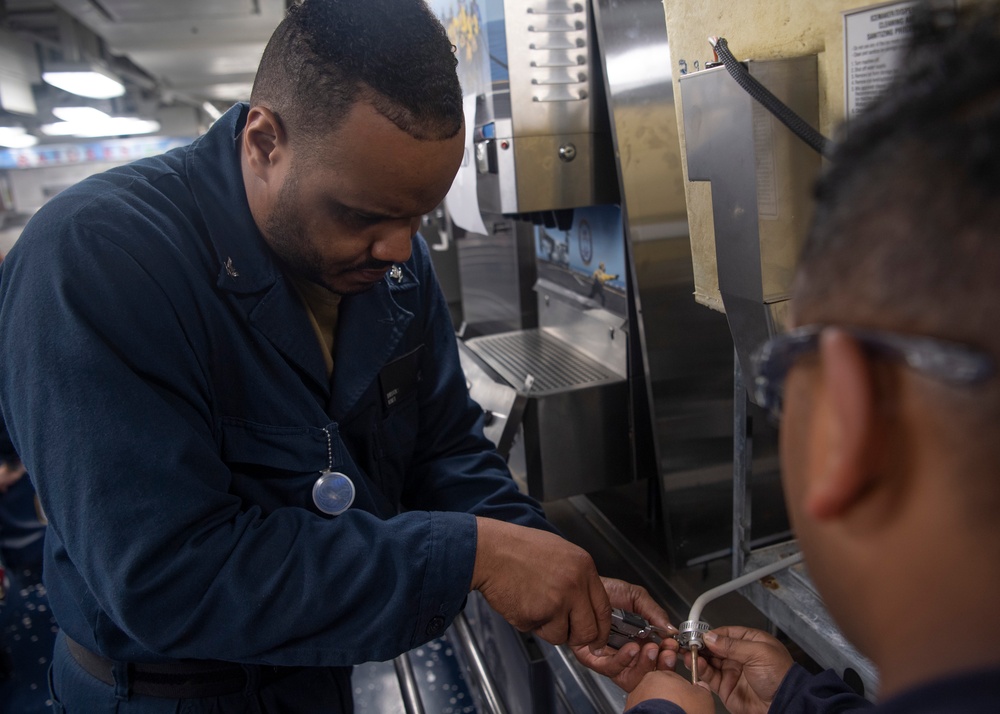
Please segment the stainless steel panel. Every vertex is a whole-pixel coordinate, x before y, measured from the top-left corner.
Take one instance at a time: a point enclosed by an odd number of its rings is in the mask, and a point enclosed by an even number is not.
[[[596,0],[595,11],[599,41],[603,53],[608,102],[611,109],[613,138],[632,242],[670,237],[687,238],[686,230],[678,230],[686,221],[686,209],[677,121],[673,91],[670,54],[662,3],[657,0]]]
[[[628,338],[627,326],[620,317],[606,310],[591,309],[588,301],[573,293],[559,291],[558,286],[547,286],[540,280],[535,286],[541,298],[539,308],[539,325],[545,332],[578,350],[619,378],[625,378],[627,374]],[[581,298],[587,305],[582,309],[576,301]]]
[[[589,3],[557,0],[504,0],[504,36],[508,76],[494,81],[489,94],[477,97],[474,141],[477,166],[477,191],[481,210],[512,215],[617,202],[618,192],[611,170],[612,158],[601,67],[595,44]]]
[[[593,130],[595,105],[592,86],[596,55],[587,3],[575,1],[504,0],[504,17],[506,29],[513,130],[516,137],[585,133]]]
[[[517,212],[533,212],[609,202],[614,199],[616,192],[608,188],[609,178],[614,175],[608,136],[589,133],[562,133],[555,135],[517,137],[510,142],[516,166],[520,168],[516,185]],[[588,197],[588,204],[581,203],[581,197]],[[574,157],[568,160],[561,157],[565,155]]]
[[[632,478],[628,434],[628,394],[625,379],[620,381],[541,397],[529,397],[524,418],[525,478],[529,493],[540,500],[552,500],[595,491],[630,482]]]
[[[648,404],[654,435],[652,465],[639,472],[648,476],[651,469],[659,470],[669,560],[677,564],[724,547],[729,538],[728,520],[717,523],[708,516],[729,507],[729,490],[689,486],[702,473],[728,473],[731,456],[732,341],[724,316],[699,306],[693,298],[694,279],[668,37],[662,3],[658,0],[595,0],[595,21],[603,62],[629,257],[635,310],[628,329],[630,342],[641,358],[631,377],[646,399],[634,398],[636,404]],[[687,503],[697,503],[697,522],[687,518],[693,512]]]
[[[683,110],[689,177],[692,181],[711,181],[716,252],[720,291],[744,374],[751,374],[750,357],[760,344],[782,327],[779,314],[784,308],[768,307],[787,299],[797,257],[811,212],[811,188],[820,167],[820,157],[754,101],[720,66],[679,78],[684,99]],[[749,72],[811,125],[818,125],[818,87],[816,57],[807,57],[748,63]]]
[[[461,288],[462,310],[467,336],[496,333],[537,326],[537,304],[532,288],[535,282],[534,239],[534,225],[497,215],[483,215],[489,235],[481,235],[454,229],[458,253],[458,264]]]

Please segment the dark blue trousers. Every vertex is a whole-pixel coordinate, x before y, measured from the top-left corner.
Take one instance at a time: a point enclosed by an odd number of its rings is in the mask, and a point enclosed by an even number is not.
[[[181,700],[133,695],[127,682],[120,682],[118,687],[103,683],[82,669],[69,652],[62,633],[57,638],[50,677],[54,714],[342,714],[353,714],[350,668],[320,668],[299,670],[263,687],[255,683],[255,667],[248,667],[248,686],[246,692],[220,697]]]

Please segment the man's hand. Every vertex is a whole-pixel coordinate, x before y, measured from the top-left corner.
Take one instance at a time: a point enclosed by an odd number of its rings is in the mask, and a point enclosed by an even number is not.
[[[604,648],[609,634],[611,605],[592,559],[586,551],[555,534],[478,516],[478,541],[471,589],[479,590],[494,609],[519,630],[532,632],[550,643],[589,647],[594,650]]]
[[[6,493],[7,489],[21,478],[23,477],[26,472],[25,467],[19,462],[14,463],[4,462],[0,464],[0,493]]]
[[[704,635],[706,649],[700,652],[699,677],[713,691],[717,693],[725,706],[733,714],[766,714],[782,681],[793,664],[793,660],[785,647],[773,637],[759,630],[740,627],[722,627]],[[690,667],[690,652],[684,658]]]
[[[657,669],[672,669],[676,666],[678,643],[671,637],[665,637],[661,646],[651,642],[641,645],[636,642],[627,643],[616,651],[608,647],[599,656],[586,647],[575,647],[574,652],[578,660],[590,669],[613,679],[617,685],[628,692],[633,690],[647,673]],[[670,623],[667,613],[656,603],[644,588],[616,579],[602,578],[604,585],[612,606],[638,614],[654,625],[674,635],[677,631]]]
[[[648,700],[663,699],[677,704],[688,714],[712,714],[716,711],[714,698],[708,688],[701,684],[693,685],[686,679],[671,671],[658,671],[647,674],[627,697],[626,707],[630,708]]]

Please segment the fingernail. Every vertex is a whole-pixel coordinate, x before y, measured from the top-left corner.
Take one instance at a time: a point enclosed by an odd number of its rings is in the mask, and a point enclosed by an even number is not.
[[[652,648],[648,648],[647,656],[649,660],[655,662],[658,656],[658,650]]]
[[[595,656],[603,656],[604,652],[605,652],[604,648],[599,648],[592,650],[592,652]]]
[[[673,624],[668,624],[666,628],[665,629],[669,632],[679,632],[678,628],[672,625]]]
[[[718,636],[714,633],[710,632],[706,632],[703,637],[706,642],[710,644],[715,644],[718,640]]]

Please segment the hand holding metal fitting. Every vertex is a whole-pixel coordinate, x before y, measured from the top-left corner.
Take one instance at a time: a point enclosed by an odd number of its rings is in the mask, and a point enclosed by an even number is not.
[[[689,620],[682,623],[679,627],[679,632],[675,637],[681,647],[690,651],[692,655],[691,673],[692,679],[692,685],[698,682],[698,653],[700,649],[704,647],[704,633],[708,632],[711,628],[708,622],[700,620],[695,621]]]
[[[796,564],[802,560],[802,553],[798,552],[792,555],[750,572],[703,593],[696,599],[689,614],[689,619],[680,625],[679,632],[675,637],[681,647],[688,649],[692,654],[692,683],[697,683],[697,669],[698,651],[704,647],[704,633],[711,629],[710,625],[699,618],[707,603],[724,594],[735,591],[743,586]]]

